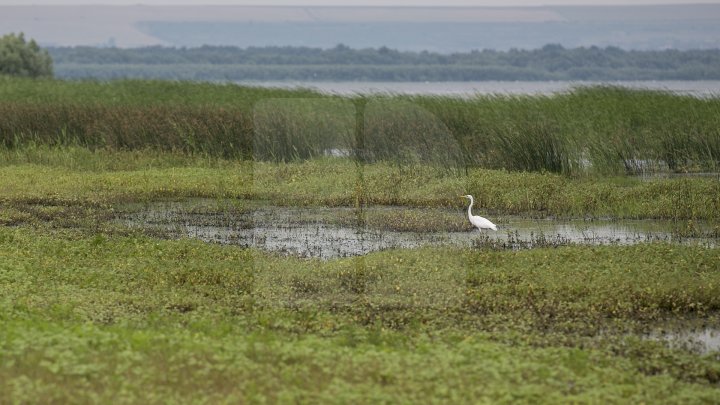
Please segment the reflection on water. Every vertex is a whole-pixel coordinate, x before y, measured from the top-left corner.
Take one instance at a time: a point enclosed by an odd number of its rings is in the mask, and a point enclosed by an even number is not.
[[[680,322],[675,322],[664,326],[653,329],[646,336],[646,338],[665,342],[671,347],[684,349],[703,354],[716,352],[720,352],[720,328],[716,326],[709,326],[701,324],[695,325],[691,323],[687,324]]]
[[[326,259],[362,255],[372,252],[395,248],[411,248],[428,245],[466,247],[478,246],[505,249],[516,249],[573,244],[629,244],[656,241],[695,243],[716,246],[716,239],[679,239],[673,235],[674,223],[667,221],[626,220],[622,221],[546,220],[535,220],[512,217],[493,218],[499,226],[499,231],[458,230],[449,225],[447,230],[415,232],[391,230],[381,225],[388,218],[403,218],[403,214],[412,209],[400,207],[370,207],[362,212],[362,225],[357,224],[358,213],[353,208],[295,208],[267,206],[240,210],[197,209],[198,201],[154,203],[132,208],[120,218],[131,226],[164,231],[175,237],[193,237],[204,241],[258,248],[269,251],[292,255]],[[465,211],[442,209],[415,209],[421,219],[434,215],[455,219],[464,225]],[[372,221],[375,216],[381,221]]]

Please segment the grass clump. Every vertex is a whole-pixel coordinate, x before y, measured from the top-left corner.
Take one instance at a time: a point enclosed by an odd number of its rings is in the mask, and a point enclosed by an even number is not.
[[[566,317],[628,317],[635,318],[654,317],[663,312],[705,313],[720,310],[720,287],[714,279],[720,271],[720,253],[715,249],[698,250],[672,245],[641,245],[625,248],[602,247],[579,249],[531,250],[512,257],[485,252],[477,255],[472,260],[476,265],[473,271],[469,272],[467,282],[471,288],[468,294],[468,305],[482,313],[504,313],[518,311],[536,312],[536,316],[559,319]]]

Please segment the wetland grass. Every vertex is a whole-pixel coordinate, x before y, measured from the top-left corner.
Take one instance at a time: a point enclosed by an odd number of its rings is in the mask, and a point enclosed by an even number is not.
[[[85,236],[72,232],[0,228],[0,264],[2,271],[0,310],[0,385],[5,398],[13,401],[134,402],[255,401],[313,400],[322,402],[369,401],[475,402],[479,400],[560,402],[611,401],[716,402],[720,372],[717,360],[626,334],[637,322],[711,313],[720,307],[720,278],[718,250],[661,244],[627,247],[571,247],[512,252],[429,249],[389,251],[356,258],[323,262],[286,258],[188,240],[165,241],[139,236]]]
[[[716,222],[720,211],[720,181],[711,177],[683,178],[658,178],[650,181],[634,178],[574,178],[548,173],[510,172],[502,170],[472,169],[463,175],[427,165],[398,166],[394,164],[380,163],[362,165],[361,176],[357,165],[348,159],[323,158],[283,164],[217,159],[212,157],[158,152],[153,150],[113,152],[104,150],[92,152],[80,147],[58,147],[35,146],[23,148],[0,148],[0,202],[6,205],[21,204],[28,202],[76,205],[80,203],[110,205],[114,203],[200,197],[246,199],[268,202],[273,205],[294,205],[353,206],[360,195],[367,205],[398,205],[410,207],[463,207],[463,202],[457,195],[471,193],[477,197],[476,205],[486,213],[544,218],[549,216],[584,218],[670,219],[686,223],[699,220]],[[397,229],[430,227],[448,218],[422,218],[418,212],[406,211],[403,218],[387,218],[389,224],[396,223]]]
[[[433,164],[450,169],[479,168],[558,173],[568,175],[711,171],[717,171],[720,160],[720,98],[701,99],[655,91],[634,90],[609,87],[581,88],[555,96],[479,96],[471,99],[431,96],[376,96],[338,97],[301,90],[286,90],[178,82],[122,81],[105,83],[89,82],[34,81],[3,78],[0,93],[0,142],[7,147],[17,147],[30,143],[61,145],[74,144],[93,149],[132,150],[149,148],[220,157],[288,162],[323,156],[331,151],[356,156],[367,162],[390,161],[399,164]],[[356,112],[361,112],[363,134],[356,134]]]
[[[479,97],[467,100],[439,97],[334,97],[301,90],[275,90],[223,85],[136,81],[102,83],[0,79],[0,237],[0,403],[196,403],[201,402],[440,403],[515,402],[538,403],[720,403],[718,352],[705,354],[646,338],[647,329],[668,320],[691,320],[716,329],[720,324],[720,252],[714,248],[654,242],[632,246],[575,246],[539,234],[530,239],[532,249],[508,250],[481,238],[473,248],[394,249],[346,259],[303,259],[187,239],[167,240],[117,224],[117,213],[132,204],[200,198],[211,201],[190,211],[200,217],[244,212],[258,205],[364,207],[356,217],[335,219],[401,231],[422,232],[466,227],[461,194],[474,194],[482,212],[537,218],[641,218],[674,220],[679,237],[716,233],[720,207],[720,181],[715,177],[639,179],[621,175],[647,171],[718,171],[718,100],[611,88],[582,89],[552,97]],[[402,205],[397,211],[371,211],[371,205]],[[211,219],[248,228],[229,217]],[[449,209],[428,216],[429,207]]]

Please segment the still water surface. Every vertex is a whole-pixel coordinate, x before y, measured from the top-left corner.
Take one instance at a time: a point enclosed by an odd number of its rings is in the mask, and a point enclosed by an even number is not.
[[[678,224],[671,221],[643,220],[571,220],[531,219],[516,217],[493,217],[499,227],[498,231],[459,230],[453,229],[422,232],[398,231],[370,225],[351,225],[358,213],[353,208],[339,207],[285,207],[265,206],[239,211],[216,211],[197,208],[202,201],[152,203],[134,208],[120,218],[129,226],[164,231],[175,237],[189,237],[211,242],[257,248],[271,252],[295,256],[325,259],[363,255],[377,251],[399,248],[415,248],[423,246],[483,247],[498,249],[522,249],[573,244],[620,245],[660,241],[679,243],[697,243],[712,247],[718,243],[714,238],[681,238],[677,236]],[[387,218],[397,214],[400,218],[405,207],[368,207],[363,214],[367,219],[377,214]],[[428,215],[457,216],[461,222],[466,220],[464,211],[438,208],[434,209],[426,208],[419,212]],[[702,231],[712,231],[709,224],[695,224]]]
[[[549,95],[566,92],[578,87],[600,85],[611,85],[632,88],[668,91],[673,93],[701,97],[720,97],[720,81],[625,81],[603,82],[573,81],[490,81],[468,82],[309,82],[275,81],[273,82],[242,82],[238,83],[255,86],[286,88],[311,88],[322,92],[342,95],[387,93],[396,94],[425,95],[439,95],[463,97],[471,97],[475,95],[490,95],[494,94],[509,95]]]

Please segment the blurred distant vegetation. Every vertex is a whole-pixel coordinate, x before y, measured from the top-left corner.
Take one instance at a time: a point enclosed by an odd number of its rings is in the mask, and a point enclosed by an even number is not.
[[[415,81],[547,80],[720,80],[720,49],[696,50],[629,51],[614,47],[582,47],[569,49],[553,43],[539,49],[502,51],[488,50],[446,54],[429,52],[398,51],[385,47],[377,48],[353,49],[341,44],[331,49],[300,47],[251,47],[205,46],[194,48],[152,47],[123,49],[119,48],[75,47],[48,48],[56,64],[56,74],[62,78],[95,78],[99,79],[140,78],[198,80],[328,80]]]
[[[8,34],[0,37],[0,75],[7,75],[29,77],[35,77],[52,76],[52,60],[47,51],[40,48],[34,40],[26,41],[23,33],[18,34]]]

